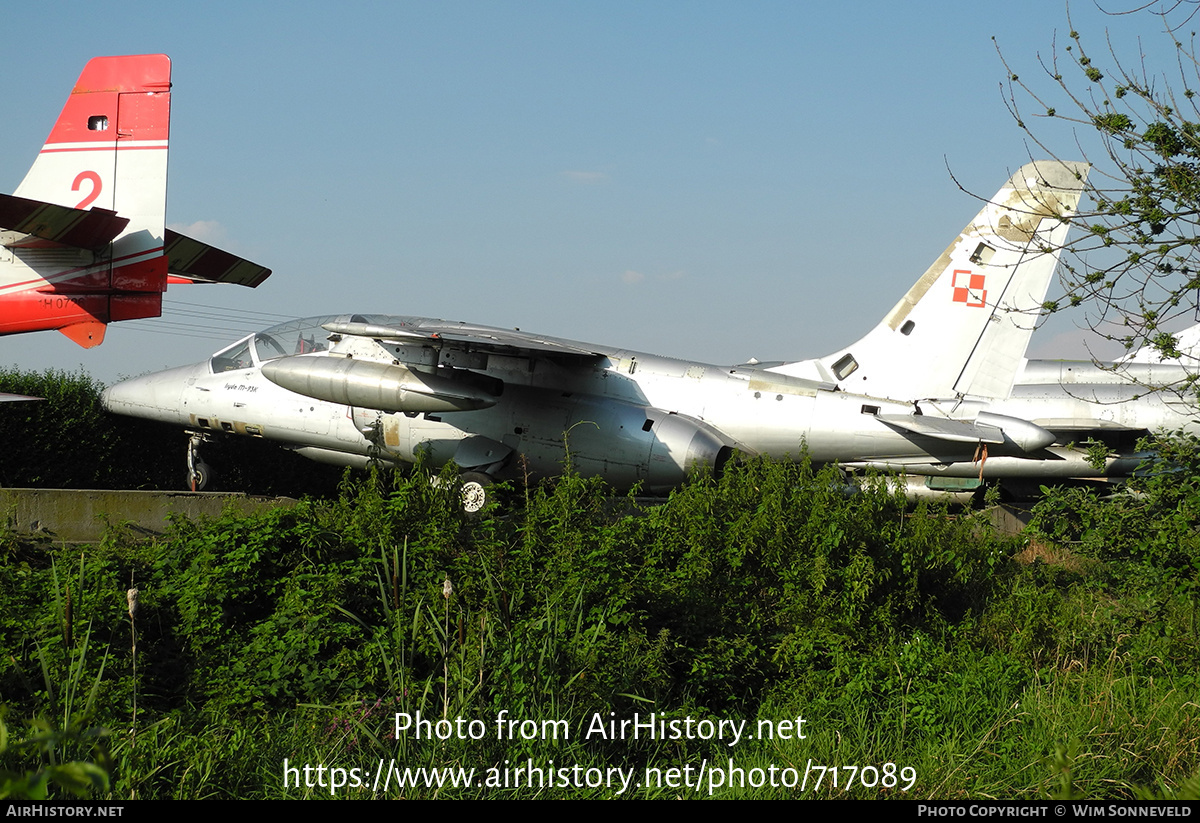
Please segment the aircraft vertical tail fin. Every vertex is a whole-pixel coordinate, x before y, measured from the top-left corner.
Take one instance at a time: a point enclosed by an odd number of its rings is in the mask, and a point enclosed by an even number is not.
[[[161,247],[165,214],[170,108],[171,62],[165,54],[93,58],[84,68],[34,164],[16,191],[15,196],[81,209],[106,209],[131,219],[121,239],[145,231],[157,238]]]
[[[110,321],[159,316],[168,269],[164,249],[171,64],[167,55],[97,57],[87,63],[37,159],[9,203],[15,208],[42,207],[41,214],[30,213],[22,226],[5,225],[29,236],[5,244],[16,251],[18,265],[45,282],[33,292],[19,282],[0,287],[0,298],[5,306],[3,333],[57,327],[82,345],[96,345],[104,334],[96,328]],[[46,223],[88,222],[87,212],[116,214],[129,222],[101,249],[85,246],[89,256],[69,259],[62,246],[81,246],[59,237],[46,243]],[[47,304],[46,293],[58,296]]]
[[[1200,365],[1200,324],[1196,324],[1173,335],[1174,345],[1180,356],[1176,358],[1164,356],[1158,348],[1152,345],[1145,346],[1118,359],[1116,363],[1145,363],[1156,364],[1165,363],[1184,366],[1195,372]]]
[[[854,344],[818,361],[818,368],[845,390],[878,397],[908,400],[965,395],[988,397],[1007,397],[1019,371],[1070,225],[1067,219],[1075,212],[1090,166],[1081,162],[1037,161],[1019,169],[919,279],[873,331]],[[786,364],[773,370],[787,373],[794,364]]]

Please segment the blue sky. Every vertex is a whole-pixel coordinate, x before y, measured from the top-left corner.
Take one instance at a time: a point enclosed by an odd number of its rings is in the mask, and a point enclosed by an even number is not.
[[[1066,5],[1018,0],[1002,4],[864,2],[851,6],[772,2],[606,2],[169,3],[43,3],[0,54],[8,106],[0,141],[0,192],[16,189],[86,60],[98,54],[163,52],[172,56],[174,85],[168,223],[275,269],[261,288],[176,287],[169,290],[163,319],[111,325],[105,345],[85,352],[53,331],[2,339],[5,362],[28,368],[83,368],[105,381],[199,360],[228,341],[284,318],[338,312],[411,314],[491,324],[718,363],[820,356],[867,332],[977,211],[977,203],[953,182],[986,197],[1038,149],[1029,146],[1004,106],[995,37],[1013,67],[1029,78],[1067,28]],[[1074,26],[1101,49],[1107,27],[1118,50],[1167,46],[1153,17],[1107,17],[1089,3],[1071,9]],[[1032,353],[1081,355],[1081,336],[1070,317],[1036,333]],[[1078,156],[1069,128],[1047,122],[1052,145],[1067,158]]]

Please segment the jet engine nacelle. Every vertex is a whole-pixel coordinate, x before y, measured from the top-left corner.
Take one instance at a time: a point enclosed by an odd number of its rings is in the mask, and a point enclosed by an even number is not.
[[[639,484],[644,491],[654,493],[668,491],[683,482],[694,467],[719,471],[736,451],[753,452],[704,421],[691,416],[593,395],[523,390],[519,387],[510,387],[496,413],[508,411],[505,428],[475,430],[513,447],[520,457],[509,462],[505,470],[514,478],[525,472],[537,478],[559,475],[566,459],[580,475],[600,477],[616,488],[629,488]],[[427,444],[435,463],[456,458],[440,427],[466,427],[486,417],[447,417],[444,423],[417,418],[410,426],[424,431],[412,441]]]
[[[496,403],[496,398],[484,390],[461,381],[421,372],[402,365],[334,356],[296,356],[277,359],[263,363],[262,373],[268,380],[290,391],[329,402],[390,412],[412,413],[466,411],[486,408]]]
[[[653,438],[646,470],[646,484],[652,490],[679,485],[694,467],[703,467],[718,472],[734,454],[734,444],[717,430],[701,421],[687,416],[650,409],[646,417],[654,421],[651,430]]]

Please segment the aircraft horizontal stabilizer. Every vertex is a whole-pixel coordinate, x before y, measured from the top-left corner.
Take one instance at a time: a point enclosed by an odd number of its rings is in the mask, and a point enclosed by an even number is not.
[[[980,425],[966,421],[912,415],[882,414],[875,417],[887,425],[913,433],[952,442],[999,444],[1004,442],[1003,432],[998,428]]]
[[[959,420],[922,415],[896,414],[876,414],[877,419],[891,427],[945,441],[998,445],[1005,444],[1026,453],[1036,452],[1053,444],[1057,438],[1052,432],[1030,421],[990,412],[980,412],[974,421]]]
[[[168,273],[190,282],[221,283],[232,283],[255,288],[270,276],[272,270],[197,240],[188,237],[168,228],[165,232],[165,253],[168,259]]]
[[[0,228],[13,234],[4,236],[2,245],[10,248],[52,244],[64,245],[99,252],[123,231],[130,221],[112,211],[96,208],[85,210],[0,193]]]

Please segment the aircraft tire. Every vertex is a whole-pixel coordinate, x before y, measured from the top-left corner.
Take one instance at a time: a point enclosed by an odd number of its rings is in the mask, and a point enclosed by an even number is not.
[[[202,462],[196,462],[193,475],[187,478],[188,484],[188,488],[194,491],[204,491],[209,489],[213,483],[214,472],[209,464]]]
[[[465,472],[460,475],[461,491],[461,500],[464,513],[471,517],[478,516],[479,512],[492,500],[493,494],[491,488],[494,482],[489,475],[479,472]]]

